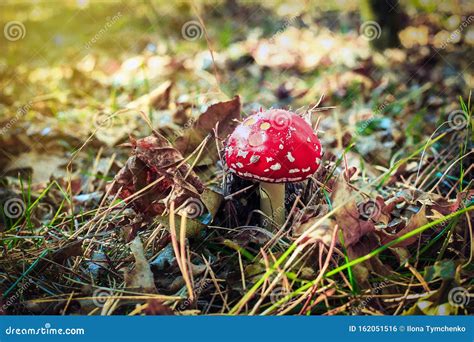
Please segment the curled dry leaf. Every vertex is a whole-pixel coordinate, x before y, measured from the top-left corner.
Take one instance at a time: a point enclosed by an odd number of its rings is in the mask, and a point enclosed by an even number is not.
[[[204,191],[204,187],[200,180],[187,163],[183,161],[183,157],[180,152],[170,145],[166,138],[155,132],[151,136],[138,140],[132,140],[131,144],[133,148],[132,155],[124,166],[116,176],[110,193],[118,193],[121,199],[125,199],[148,186],[157,180],[157,183],[146,190],[137,197],[129,201],[130,205],[138,212],[150,217],[163,214],[173,200],[178,208],[191,198],[201,203],[200,195]]]
[[[207,135],[211,133],[218,123],[218,130],[219,138],[223,139],[233,131],[237,124],[236,120],[240,119],[241,105],[239,96],[235,96],[232,100],[224,102],[220,102],[212,105],[202,114],[198,118],[191,127],[184,131],[183,135],[175,141],[175,146],[183,155],[187,155],[194,151],[199,144],[204,140]],[[208,151],[207,155],[214,161],[218,160],[217,149],[216,150],[214,139],[210,139],[207,143],[205,147]]]

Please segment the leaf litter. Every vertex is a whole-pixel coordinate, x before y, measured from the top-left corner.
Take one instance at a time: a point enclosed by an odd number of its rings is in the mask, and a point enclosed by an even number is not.
[[[328,24],[316,13],[304,12],[271,36],[238,22],[247,34],[210,52],[185,50],[181,54],[147,34],[145,47],[131,46],[136,55],[110,55],[106,52],[88,52],[76,65],[14,68],[18,83],[1,89],[0,106],[9,113],[1,118],[1,153],[2,187],[0,202],[2,209],[15,198],[20,215],[11,212],[0,217],[2,249],[1,268],[4,303],[25,279],[32,283],[18,300],[7,307],[6,313],[25,314],[37,313],[132,314],[288,313],[351,314],[367,295],[374,297],[363,309],[363,314],[466,314],[469,305],[454,305],[449,297],[450,289],[462,287],[471,292],[472,263],[472,132],[470,95],[462,91],[473,87],[469,69],[456,80],[441,59],[426,62],[433,46],[439,47],[446,24],[435,15],[416,16],[416,24],[400,32],[401,47],[378,52],[370,50],[369,42],[355,32]],[[226,139],[241,119],[262,108],[287,107],[305,115],[317,129],[325,151],[320,169],[308,182],[286,185],[286,225],[261,229],[257,184],[230,174],[221,158]],[[449,42],[445,52],[463,53],[472,44],[466,32],[459,41]],[[467,119],[465,127],[442,124],[454,110],[461,110]],[[42,95],[29,100],[19,89],[20,83],[28,83]],[[107,306],[82,297],[97,294],[96,289],[106,289]],[[446,55],[452,69],[466,70],[466,59]],[[213,40],[219,20],[210,13],[206,19]],[[419,231],[447,215],[453,218]],[[311,292],[295,292],[312,285]],[[181,240],[181,228],[186,229],[186,237]],[[330,267],[323,272],[326,257]]]

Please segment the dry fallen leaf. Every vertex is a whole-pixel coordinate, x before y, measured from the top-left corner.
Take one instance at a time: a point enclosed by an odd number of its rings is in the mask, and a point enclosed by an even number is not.
[[[184,156],[188,155],[195,150],[198,145],[204,140],[207,135],[211,133],[218,123],[218,130],[219,138],[223,139],[234,130],[237,124],[236,120],[240,120],[241,105],[239,96],[235,96],[232,100],[224,102],[220,102],[212,105],[202,114],[199,117],[190,128],[184,131],[183,135],[178,138],[175,142],[176,147]],[[218,159],[216,146],[213,138],[209,140],[206,146],[208,156],[214,161]]]
[[[200,196],[204,190],[204,186],[188,164],[184,162],[181,153],[171,146],[167,140],[156,131],[151,136],[138,140],[132,140],[133,152],[127,163],[116,176],[110,192],[119,194],[120,198],[125,199],[160,179],[156,184],[145,191],[136,199],[130,202],[132,207],[137,211],[149,217],[163,214],[169,207],[170,203],[174,201],[177,208],[194,198],[197,209],[204,209]]]
[[[365,220],[361,219],[359,210],[352,190],[343,177],[340,176],[337,181],[333,190],[332,196],[331,196],[333,208],[341,208],[336,211],[334,215],[336,221],[343,233],[344,241],[345,245],[348,246],[355,244],[364,236],[375,231],[375,225],[369,220]]]
[[[144,292],[149,293],[151,292],[156,293],[157,291],[154,282],[153,274],[151,270],[150,266],[145,256],[142,243],[139,236],[136,236],[134,240],[132,240],[130,244],[130,248],[134,256],[135,260],[135,266],[133,270],[126,274],[125,280],[128,288],[138,289]]]
[[[381,240],[381,244],[385,244],[410,232],[417,228],[418,228],[428,223],[426,216],[426,207],[427,206],[423,205],[418,212],[411,217],[408,221],[405,227],[399,231],[395,234],[391,235],[380,231]],[[404,247],[408,246],[417,241],[420,235],[416,235],[405,240],[397,244],[396,247]]]
[[[150,316],[157,315],[174,315],[174,311],[160,300],[156,299],[148,299],[147,302],[147,306],[144,310],[145,315],[152,315]]]
[[[316,210],[313,217],[307,218],[302,218],[299,222],[294,224],[293,229],[293,234],[296,238],[301,235],[309,229],[325,215],[328,213],[329,209],[328,205],[321,205],[314,209]],[[316,241],[320,241],[326,245],[328,245],[331,243],[332,237],[335,227],[335,222],[333,219],[327,218],[314,230],[312,232],[309,236],[310,239]]]
[[[26,169],[32,170],[32,183],[35,184],[48,182],[52,176],[59,178],[65,175],[65,165],[67,164],[68,160],[62,157],[51,154],[41,153],[33,150],[27,153],[23,153],[11,160],[3,172],[10,172],[15,170]]]
[[[458,209],[462,200],[469,193],[459,193],[456,200],[452,201],[448,200],[437,194],[425,192],[418,190],[405,190],[398,193],[397,196],[385,209],[390,208],[393,217],[395,213],[394,208],[394,204],[403,205],[403,209],[398,214],[402,217],[394,217],[393,222],[400,222],[394,225],[396,231],[391,233],[386,230],[377,231],[383,245],[410,232],[426,224],[431,220],[427,219],[438,219],[455,211]],[[421,235],[417,235],[409,238],[397,244],[396,247],[406,247],[416,242]],[[431,229],[439,230],[442,225],[439,225]],[[413,214],[414,210],[418,210]]]

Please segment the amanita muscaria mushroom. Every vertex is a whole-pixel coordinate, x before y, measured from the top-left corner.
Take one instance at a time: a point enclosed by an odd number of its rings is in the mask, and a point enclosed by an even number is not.
[[[281,109],[273,109],[262,111],[250,116],[237,127],[228,139],[225,152],[226,162],[230,170],[243,178],[258,180],[260,185],[261,210],[278,224],[283,224],[285,219],[285,183],[302,181],[313,175],[320,165],[322,152],[320,141],[310,125],[297,114]]]

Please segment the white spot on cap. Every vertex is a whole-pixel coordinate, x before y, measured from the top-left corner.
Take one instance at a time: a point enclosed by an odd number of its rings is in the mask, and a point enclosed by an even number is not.
[[[231,155],[233,152],[233,147],[232,146],[228,146],[227,149],[228,154]]]
[[[269,172],[269,169],[268,168],[263,171],[265,172]]]
[[[293,174],[291,173],[296,173],[300,172],[300,169],[296,168],[295,169],[291,169],[290,168],[289,173]]]
[[[311,141],[310,137],[308,137],[307,140],[308,143],[312,142]]]
[[[265,122],[261,124],[260,127],[261,130],[266,130],[270,128],[271,127],[270,123],[266,122]]]
[[[258,162],[258,161],[260,158],[260,156],[256,155],[252,155],[250,158],[250,163],[252,164]]]
[[[295,160],[296,159],[292,156],[291,152],[288,152],[286,156],[287,158],[290,162],[294,162]]]
[[[250,151],[246,151],[238,150],[237,157],[241,157],[246,158],[249,152]]]
[[[305,169],[304,167],[302,170],[302,172],[306,172],[310,171],[311,168],[309,167]]]
[[[244,125],[249,126],[253,125],[256,121],[254,117],[251,117],[244,121]]]
[[[318,166],[321,162],[322,161],[318,158],[316,158],[316,164],[318,164]]]
[[[273,158],[271,157],[266,157],[266,161],[269,162],[273,161]]]
[[[281,170],[281,165],[278,163],[276,163],[272,165],[271,164],[270,169],[271,169],[275,171],[279,170],[280,168]]]
[[[279,145],[279,149],[283,150],[284,146],[285,145],[281,144]]]
[[[238,162],[236,163],[237,167],[242,168],[244,165],[242,163]]]

